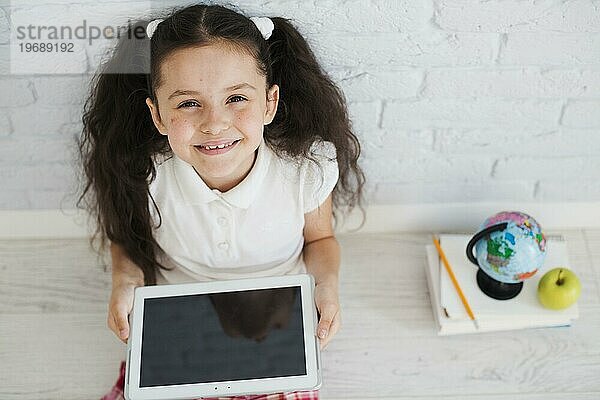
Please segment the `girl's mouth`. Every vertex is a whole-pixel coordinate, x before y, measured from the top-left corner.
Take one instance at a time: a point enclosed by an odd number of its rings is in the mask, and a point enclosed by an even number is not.
[[[198,151],[204,154],[209,155],[217,155],[225,153],[229,151],[235,147],[242,139],[238,139],[230,143],[223,144],[210,146],[208,145],[198,145],[194,146]]]

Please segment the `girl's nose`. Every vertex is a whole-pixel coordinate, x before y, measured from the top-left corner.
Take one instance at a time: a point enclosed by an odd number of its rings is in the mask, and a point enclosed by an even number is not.
[[[200,125],[200,129],[202,133],[208,134],[217,135],[224,131],[228,130],[230,127],[230,118],[228,112],[216,108],[212,108],[207,110],[204,118]]]

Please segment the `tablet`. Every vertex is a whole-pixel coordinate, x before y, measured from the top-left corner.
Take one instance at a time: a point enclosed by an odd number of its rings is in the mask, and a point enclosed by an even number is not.
[[[318,389],[321,385],[320,350],[316,335],[317,315],[314,299],[314,278],[309,274],[142,287],[135,288],[133,309],[130,315],[130,336],[128,340],[124,392],[125,398],[129,400],[158,399],[189,399]]]

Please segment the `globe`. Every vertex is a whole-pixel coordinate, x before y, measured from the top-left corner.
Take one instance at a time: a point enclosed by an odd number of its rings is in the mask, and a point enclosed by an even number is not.
[[[480,268],[477,277],[478,284],[481,290],[489,296],[500,300],[504,300],[517,296],[521,289],[523,281],[533,276],[543,264],[546,253],[546,239],[538,222],[532,217],[522,212],[514,211],[503,211],[486,219],[480,227],[478,233],[474,235],[467,247],[467,257]],[[475,250],[475,257],[473,253],[473,246]]]

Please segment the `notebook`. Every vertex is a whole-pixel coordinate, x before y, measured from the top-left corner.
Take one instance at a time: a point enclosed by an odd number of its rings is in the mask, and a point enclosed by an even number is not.
[[[546,256],[543,267],[532,277],[525,281],[521,293],[515,298],[508,300],[495,300],[482,293],[476,283],[477,267],[466,258],[465,251],[470,235],[443,234],[439,236],[441,246],[445,253],[457,279],[478,321],[479,329],[470,320],[445,268],[442,263],[433,244],[426,246],[428,264],[426,269],[430,295],[435,318],[438,325],[440,335],[483,332],[554,326],[569,326],[579,315],[577,304],[560,311],[546,309],[537,301],[537,284],[546,271],[559,266],[565,266],[572,270],[567,253],[566,242],[555,239],[548,239]]]

